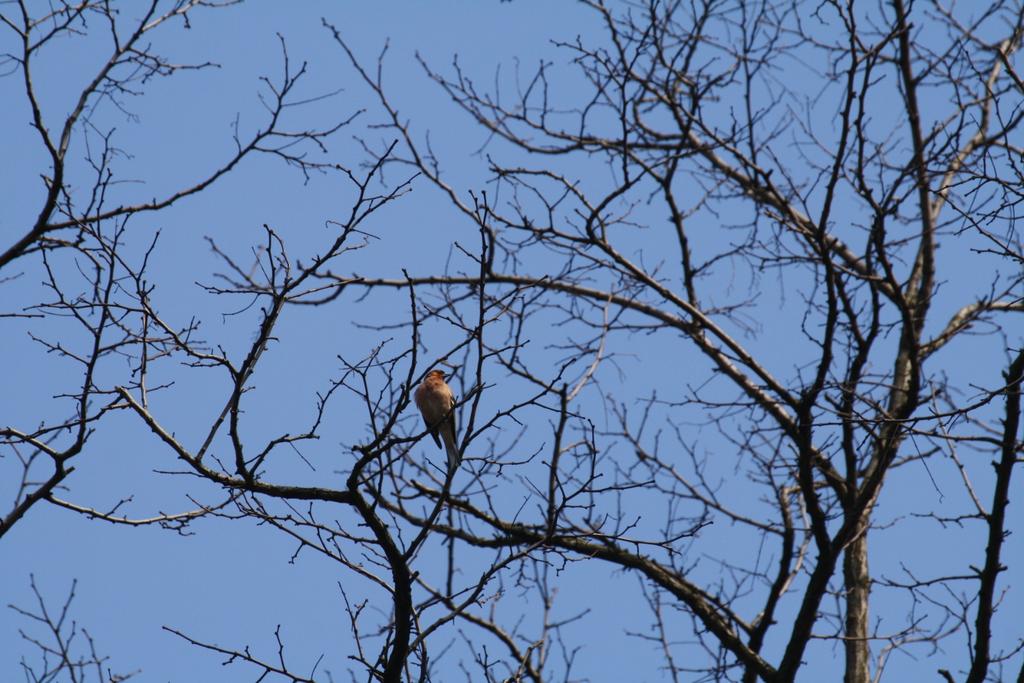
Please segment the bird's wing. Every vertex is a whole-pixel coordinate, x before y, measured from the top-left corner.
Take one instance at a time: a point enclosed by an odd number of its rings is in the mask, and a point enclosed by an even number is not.
[[[442,443],[439,435],[438,430],[436,425],[432,425],[424,419],[424,423],[430,431],[430,433],[434,441],[438,448],[442,448]]]
[[[453,436],[457,434],[455,415],[455,406],[457,402],[454,394],[450,394],[450,403],[447,415],[445,419],[445,422],[450,429]]]
[[[445,448],[447,455],[449,470],[450,472],[457,468],[461,460],[456,437],[456,429],[455,412],[454,407],[456,402],[453,394],[451,401],[451,406],[441,426],[441,435],[445,444]]]
[[[414,397],[415,402],[421,413],[424,423],[438,448],[442,448],[442,444],[438,434],[437,425],[431,422],[428,417],[432,412],[430,409],[430,392],[425,381],[416,391]]]

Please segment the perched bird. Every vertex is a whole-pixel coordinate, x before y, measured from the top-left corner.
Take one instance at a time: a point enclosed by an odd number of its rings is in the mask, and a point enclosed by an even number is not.
[[[456,441],[456,428],[454,411],[455,397],[446,382],[444,373],[440,370],[431,370],[415,392],[415,401],[434,440],[439,448],[443,443],[447,454],[449,473],[459,466],[461,458]]]

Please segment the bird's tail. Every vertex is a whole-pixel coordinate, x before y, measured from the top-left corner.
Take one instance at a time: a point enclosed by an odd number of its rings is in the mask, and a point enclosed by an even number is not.
[[[440,430],[447,455],[449,473],[452,472],[458,467],[461,462],[461,455],[459,452],[454,435],[449,433],[448,430]]]

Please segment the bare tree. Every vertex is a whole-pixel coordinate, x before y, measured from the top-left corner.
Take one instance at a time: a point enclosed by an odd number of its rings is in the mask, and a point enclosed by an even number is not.
[[[113,169],[114,160],[124,152],[116,146],[115,127],[101,129],[97,120],[105,107],[129,113],[129,99],[153,79],[216,66],[208,62],[178,65],[159,55],[152,43],[155,34],[188,24],[193,14],[237,3],[199,0],[164,2],[152,0],[131,20],[105,2],[54,3],[38,16],[29,2],[12,3],[0,16],[3,26],[14,35],[17,51],[3,55],[10,76],[20,76],[32,126],[47,159],[48,168],[39,177],[45,189],[34,223],[2,249],[0,264],[4,282],[21,276],[20,261],[34,255],[42,267],[47,298],[4,313],[9,318],[72,317],[87,334],[82,348],[69,348],[58,341],[37,340],[53,353],[77,362],[80,371],[62,396],[74,406],[67,418],[22,429],[6,425],[0,435],[24,472],[9,510],[0,519],[0,537],[36,503],[49,497],[74,468],[73,460],[85,447],[96,422],[118,405],[117,390],[96,377],[96,368],[104,359],[123,355],[135,360],[134,383],[143,388],[151,354],[165,354],[177,335],[189,336],[190,327],[163,334],[147,316],[145,269],[156,238],[137,262],[127,261],[121,253],[132,221],[168,208],[187,197],[202,192],[250,156],[269,153],[306,174],[331,167],[306,157],[310,150],[324,149],[324,141],[348,122],[348,118],[318,130],[289,130],[281,120],[286,109],[297,105],[292,91],[305,73],[305,65],[296,70],[283,50],[284,70],[279,82],[265,79],[266,120],[262,126],[244,138],[236,123],[234,137],[235,152],[216,168],[198,172],[197,180],[155,199],[125,198]],[[59,42],[89,32],[97,23],[108,44],[106,59],[80,89],[68,114],[55,116],[44,110],[33,75],[33,63]],[[66,178],[70,166],[85,167],[84,177]]]
[[[45,681],[68,680],[75,682],[95,681],[99,683],[117,683],[133,678],[137,672],[129,673],[115,673],[109,668],[108,658],[98,654],[95,642],[86,629],[78,625],[71,615],[71,606],[78,586],[73,583],[59,612],[55,612],[48,606],[33,577],[29,584],[37,604],[32,608],[25,608],[14,605],[7,606],[24,617],[31,626],[20,632],[21,639],[37,650],[35,661],[23,657],[20,664],[27,681]]]
[[[605,392],[606,410],[618,420],[592,454],[589,470],[609,478],[600,486],[564,471],[557,449],[549,455],[551,487],[537,491],[539,517],[530,523],[463,500],[464,522],[442,530],[469,545],[542,543],[578,557],[597,558],[643,573],[661,606],[668,599],[690,616],[693,625],[666,625],[663,608],[655,608],[655,634],[682,629],[706,649],[706,679],[793,680],[816,640],[841,642],[847,681],[878,680],[894,649],[935,648],[952,636],[966,649],[964,680],[1006,679],[1003,665],[1020,652],[1019,633],[991,647],[1008,485],[1018,454],[1020,340],[1005,317],[1022,310],[1014,209],[1020,203],[1020,147],[1013,144],[1024,112],[1015,61],[1024,17],[1019,3],[993,3],[983,8],[910,7],[896,0],[869,9],[849,3],[638,3],[625,9],[588,2],[605,23],[605,41],[562,44],[592,91],[584,103],[561,99],[547,63],[501,90],[483,91],[457,61],[449,75],[423,66],[456,103],[497,140],[489,154],[496,200],[486,219],[495,243],[484,278],[495,288],[530,287],[535,308],[562,311],[561,325],[583,339],[571,352],[602,362],[616,337],[661,333],[681,344],[672,358],[648,359],[680,374],[675,392],[641,399],[630,384]],[[894,523],[877,523],[875,512],[895,471],[917,463],[956,467],[973,502],[960,512],[931,508],[916,513],[941,524],[964,524],[989,537],[985,550],[956,568],[890,562],[872,574],[868,560],[871,534]],[[380,70],[367,70],[349,50],[353,64],[379,99],[389,125],[406,145],[403,161],[434,182],[471,221],[476,214],[390,100]],[[966,332],[986,330],[1007,356],[1005,377],[958,387],[945,377]],[[746,530],[762,553],[739,563],[721,556],[722,539],[706,531],[705,554],[721,558],[722,578],[697,579],[688,532],[716,519]],[[703,421],[733,444],[732,466],[763,490],[761,507],[747,504],[748,492],[704,474],[712,455],[681,425]],[[653,536],[631,537],[626,491],[638,507],[652,504],[642,491],[673,511]],[[362,279],[362,287],[476,287],[472,278]],[[906,590],[916,606],[903,620],[883,609],[872,623],[870,597]],[[992,274],[958,273],[953,262],[940,274],[939,246],[959,254],[995,255],[975,262]],[[962,461],[964,448],[977,460],[993,449],[999,455],[990,495],[978,493],[979,463]],[[512,373],[543,379],[551,375],[514,352],[505,363]],[[801,308],[779,327],[764,318],[772,298]],[[661,635],[668,669],[675,675],[691,668],[674,664],[671,635]],[[942,307],[953,312],[930,315],[942,284],[951,282]],[[613,462],[599,456],[618,439],[628,446]],[[777,273],[777,296],[764,295],[764,273]],[[722,291],[728,273],[750,287]],[[773,344],[799,349],[774,362]],[[1006,395],[1002,419],[988,407]],[[528,335],[519,328],[492,349]],[[587,501],[575,510],[566,488]],[[788,74],[796,70],[810,82],[806,89]],[[785,646],[765,651],[770,633]],[[767,344],[757,338],[765,329],[777,336]],[[598,161],[608,170],[583,176]]]
[[[214,3],[157,4],[130,30],[103,4],[66,5],[46,18],[4,17],[25,47],[13,58],[53,167],[38,223],[4,253],[0,271],[30,258],[46,273],[49,297],[13,315],[66,316],[88,332],[84,351],[39,335],[40,344],[81,364],[66,421],[0,429],[4,456],[24,474],[0,535],[43,501],[115,524],[160,524],[180,532],[198,515],[259,522],[372,586],[365,596],[341,585],[358,678],[369,680],[572,680],[581,650],[577,628],[593,619],[586,610],[564,614],[556,604],[558,583],[584,567],[626,572],[638,579],[630,599],[650,611],[647,629],[625,629],[667,680],[783,682],[825,670],[839,651],[847,683],[882,681],[896,652],[918,658],[919,678],[953,681],[1024,680],[1024,635],[1005,608],[1015,587],[1005,538],[1013,530],[1010,487],[1021,453],[1020,419],[1024,353],[1019,327],[1024,251],[1017,236],[1024,95],[1017,54],[1024,35],[1024,4],[1010,0],[963,8],[921,3],[649,2],[587,3],[604,32],[558,44],[567,60],[496,80],[489,91],[457,60],[445,71],[422,61],[425,72],[479,128],[490,177],[475,187],[450,176],[444,158],[388,89],[386,52],[373,64],[354,52],[337,25],[322,23],[379,117],[360,131],[363,164],[332,158],[324,142],[351,118],[314,130],[286,131],[280,121],[300,76],[284,52],[284,80],[267,82],[270,122],[206,179],[164,199],[109,208],[108,154],[86,153],[96,177],[87,196],[72,190],[62,170],[73,134],[98,135],[87,123],[93,100],[116,100],[132,83],[181,69],[135,47],[142,34]],[[256,151],[273,154],[304,172],[329,171],[347,180],[347,214],[313,252],[291,256],[288,235],[268,225],[249,258],[214,236],[209,243],[223,266],[204,291],[254,312],[252,335],[240,354],[200,335],[197,321],[169,321],[150,293],[146,268],[155,243],[127,258],[128,223],[200,191]],[[192,511],[139,518],[89,508],[56,495],[91,434],[117,412],[146,425],[163,457],[195,480]],[[297,308],[328,316],[344,302],[382,341],[341,351],[339,371],[316,393],[311,421],[258,438],[245,422],[262,362],[289,334],[283,313]],[[355,256],[374,242],[374,220],[416,184],[434,187],[473,238],[454,242],[447,269],[406,267],[401,278],[362,270]],[[76,30],[89,12],[109,19],[115,50],[54,142],[32,95],[31,60],[53,32]],[[423,458],[426,430],[409,406],[414,388],[432,367],[446,367],[456,388],[462,470],[452,473]],[[177,396],[173,379],[212,374],[227,382],[196,443],[181,438],[153,395]],[[361,416],[334,471],[298,477],[281,453],[321,437],[329,409],[340,402]],[[279,629],[276,655],[205,642],[176,627],[166,628],[188,642],[255,669],[259,679],[322,680],[319,667],[291,664]],[[132,360],[127,377],[97,373],[102,359],[115,353]],[[376,296],[402,311],[385,324],[371,314]],[[295,150],[304,145],[326,153],[322,162]],[[70,270],[68,252],[92,270]]]

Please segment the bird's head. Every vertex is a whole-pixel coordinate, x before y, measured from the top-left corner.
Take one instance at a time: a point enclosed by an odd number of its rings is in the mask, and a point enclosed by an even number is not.
[[[445,381],[445,373],[441,370],[435,369],[427,373],[426,378],[436,381]]]

